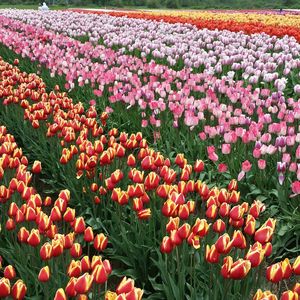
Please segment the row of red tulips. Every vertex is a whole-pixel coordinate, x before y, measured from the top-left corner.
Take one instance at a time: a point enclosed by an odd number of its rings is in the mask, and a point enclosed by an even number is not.
[[[143,221],[134,224],[141,228],[144,221],[153,226],[155,238],[151,240],[151,247],[155,248],[156,239],[161,239],[161,252],[166,254],[166,265],[178,264],[177,270],[181,275],[190,244],[193,254],[193,259],[187,275],[188,281],[194,282],[198,279],[191,272],[196,267],[194,257],[199,254],[200,240],[207,250],[202,254],[208,264],[219,264],[222,277],[226,279],[245,279],[252,283],[259,278],[255,269],[272,251],[271,242],[275,228],[275,220],[269,218],[262,226],[257,220],[265,210],[265,206],[257,200],[250,205],[246,202],[241,203],[236,180],[231,181],[227,188],[210,187],[199,179],[205,172],[204,163],[198,159],[192,167],[181,153],[176,156],[174,163],[149,147],[140,133],[129,135],[124,132],[119,133],[116,128],[109,130],[105,129],[107,114],[103,113],[99,116],[94,105],[85,110],[82,103],[74,104],[66,94],[58,91],[47,93],[42,79],[35,75],[23,73],[17,68],[0,60],[0,97],[5,105],[16,105],[24,108],[24,116],[36,130],[46,125],[46,129],[40,138],[52,139],[57,136],[62,147],[60,161],[62,165],[75,166],[68,175],[82,179],[81,186],[87,197],[93,198],[93,203],[88,201],[87,206],[102,207],[101,211],[94,209],[95,213],[104,214],[106,209],[113,208],[116,213],[122,209],[122,216],[129,217],[127,208],[132,207],[137,213],[137,218]],[[71,261],[67,270],[67,276],[79,279],[70,279],[68,286],[74,293],[87,294],[94,283],[103,284],[111,271],[108,261],[94,258],[98,263],[83,255],[81,244],[75,241],[76,237],[82,237],[87,249],[92,241],[96,252],[106,249],[107,239],[103,234],[93,235],[93,230],[85,226],[84,218],[75,216],[70,194],[64,190],[54,203],[47,197],[42,201],[32,188],[26,186],[30,183],[31,175],[21,163],[22,151],[15,151],[11,145],[3,143],[1,148],[4,156],[13,154],[12,159],[3,159],[3,171],[12,166],[19,172],[3,187],[4,199],[8,201],[12,196],[12,192],[19,193],[26,205],[11,204],[8,208],[7,230],[18,230],[18,239],[21,244],[28,244],[34,247],[40,245],[42,239],[46,239],[41,249],[45,260],[65,254],[64,249],[70,249],[70,256],[78,261]],[[283,270],[281,277],[272,268],[267,273],[267,280],[274,281],[290,277],[291,273],[285,271],[288,265],[286,261],[279,266]],[[132,288],[126,293],[132,293],[136,297],[126,299],[140,299],[142,291]],[[40,279],[48,279],[48,267],[40,272]],[[294,263],[293,268],[295,275],[299,275],[299,258]],[[57,230],[68,227],[70,232],[59,236]],[[36,228],[26,229],[24,222],[36,223]],[[35,163],[32,171],[39,173],[40,163]],[[251,287],[247,286],[241,293],[248,296]],[[163,229],[161,233],[155,232],[158,226]],[[52,269],[59,262],[53,259]],[[162,220],[159,211],[167,218]],[[185,286],[178,294],[185,293]],[[165,223],[167,235],[163,234]],[[174,249],[175,256],[169,255]],[[252,270],[252,278],[247,277]],[[223,263],[218,263],[223,257]],[[84,288],[79,288],[83,284]]]

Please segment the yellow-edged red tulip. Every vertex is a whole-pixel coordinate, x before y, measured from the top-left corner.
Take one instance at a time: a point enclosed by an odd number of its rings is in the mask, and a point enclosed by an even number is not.
[[[98,251],[102,251],[106,249],[108,241],[108,238],[102,233],[95,235],[94,244],[94,248]]]
[[[77,258],[81,256],[82,254],[82,248],[80,244],[79,243],[75,243],[71,246],[70,253],[73,258]]]
[[[220,234],[224,232],[226,228],[226,225],[224,221],[220,219],[217,219],[213,224],[212,228],[214,232],[216,232]]]
[[[276,295],[271,293],[272,292],[268,291],[263,292],[260,288],[255,294],[252,300],[277,300],[277,296]]]
[[[118,295],[123,293],[126,294],[130,292],[134,289],[134,280],[131,279],[124,276],[122,280],[116,289],[116,292]]]
[[[9,279],[5,278],[1,278],[0,281],[0,298],[4,298],[10,295],[11,289],[10,283]]]
[[[28,237],[27,242],[30,245],[34,247],[38,246],[40,243],[40,234],[38,230],[34,229],[32,229]]]
[[[224,234],[218,238],[216,242],[215,241],[215,246],[217,251],[222,254],[226,254],[231,250],[232,246],[231,240],[229,235],[226,233]]]
[[[68,267],[67,272],[67,273],[69,277],[76,277],[76,278],[80,276],[82,272],[81,266],[81,262],[79,261],[72,260]]]
[[[61,288],[57,290],[53,300],[67,300],[67,297],[64,290]]]
[[[73,277],[72,276],[66,286],[65,291],[67,295],[67,296],[71,297],[75,297],[77,294],[76,289],[75,291],[75,286],[77,279],[78,278]]]
[[[108,274],[106,272],[105,268],[102,263],[102,265],[97,265],[94,269],[92,273],[92,275],[94,279],[95,282],[99,284],[102,284],[106,282],[108,278]]]
[[[205,256],[206,261],[210,263],[218,263],[219,261],[220,254],[217,250],[214,244],[213,246],[212,244],[211,248],[209,245],[206,245],[206,249]]]
[[[283,275],[283,279],[289,279],[291,277],[292,273],[292,267],[290,263],[288,258],[284,259],[281,263],[282,271]]]
[[[151,210],[152,209],[149,208],[145,209],[138,211],[137,215],[140,220],[146,220],[150,218],[151,216]]]
[[[94,235],[92,227],[87,227],[84,232],[84,240],[87,242],[92,242],[94,239]]]
[[[296,275],[300,275],[300,255],[299,255],[294,262],[292,267],[293,269],[294,274]]]
[[[38,276],[38,280],[41,282],[45,282],[49,281],[50,277],[50,271],[49,266],[46,266],[42,268],[41,269]]]
[[[283,292],[281,296],[280,300],[297,300],[299,299],[299,295],[295,292],[290,290]]]
[[[27,291],[27,287],[26,286],[22,280],[17,280],[19,281],[16,281],[11,290],[11,295],[14,300],[20,300],[24,299]]]
[[[9,279],[10,280],[14,279],[16,276],[16,272],[13,266],[11,265],[7,265],[9,266],[6,266],[3,273],[5,278]]]
[[[35,161],[34,161],[31,172],[35,174],[41,173],[42,168],[41,163],[41,162],[37,160]]]
[[[47,242],[48,243],[43,244],[41,248],[40,249],[40,256],[42,260],[49,260],[52,256],[52,246],[51,244]]]
[[[165,236],[162,241],[161,245],[160,246],[160,251],[163,253],[168,253],[172,252],[174,246],[173,245],[171,238],[167,236]]]
[[[93,276],[87,273],[84,273],[83,275],[78,278],[75,284],[75,289],[78,294],[86,294],[90,289],[92,285],[93,281]]]
[[[282,280],[283,278],[283,272],[282,268],[281,263],[277,263],[268,267],[266,273],[267,280],[272,281],[270,282],[276,283]]]

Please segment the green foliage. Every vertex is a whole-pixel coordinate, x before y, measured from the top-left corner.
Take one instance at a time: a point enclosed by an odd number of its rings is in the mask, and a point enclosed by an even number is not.
[[[159,6],[159,1],[157,0],[148,0],[147,3],[147,7],[152,8],[158,8]]]
[[[166,2],[166,6],[167,8],[171,8],[176,9],[180,7],[180,4],[178,0],[167,0]]]

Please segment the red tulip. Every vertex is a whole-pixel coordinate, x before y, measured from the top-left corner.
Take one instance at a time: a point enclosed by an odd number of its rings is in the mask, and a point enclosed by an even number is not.
[[[16,281],[12,288],[11,293],[12,298],[15,300],[20,300],[24,299],[27,291],[27,287],[26,286],[22,280],[17,280],[19,281]],[[1,291],[1,287],[0,289]]]
[[[43,267],[40,271],[38,276],[38,280],[41,282],[45,282],[49,281],[50,277],[50,270],[48,266]]]

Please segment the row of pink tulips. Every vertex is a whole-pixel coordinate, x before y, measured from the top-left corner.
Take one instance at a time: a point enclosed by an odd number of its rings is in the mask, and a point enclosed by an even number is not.
[[[72,37],[87,36],[90,42],[96,45],[100,39],[108,47],[121,46],[120,54],[124,53],[125,49],[131,52],[138,50],[143,58],[149,56],[166,62],[171,66],[179,66],[181,60],[184,66],[204,71],[204,73],[227,78],[240,78],[252,84],[270,85],[280,91],[285,91],[289,81],[293,84],[299,79],[300,63],[299,55],[300,47],[295,38],[286,36],[282,38],[272,37],[264,33],[249,35],[239,32],[232,32],[225,30],[216,30],[198,29],[194,26],[186,24],[171,24],[163,22],[112,16],[104,14],[100,15],[69,12],[53,11],[46,13],[30,10],[25,11],[17,10],[1,10],[0,15],[21,21],[39,28],[43,28]],[[296,92],[300,93],[300,86],[296,86]]]

